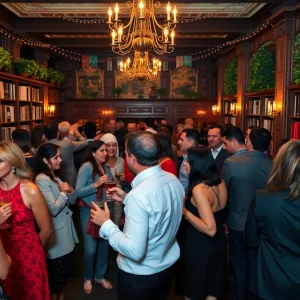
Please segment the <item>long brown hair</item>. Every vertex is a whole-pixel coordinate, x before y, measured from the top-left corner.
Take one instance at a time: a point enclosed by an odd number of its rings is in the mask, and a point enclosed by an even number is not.
[[[290,189],[290,192],[288,198],[286,199],[293,200],[300,195],[300,140],[291,140],[282,146],[279,151],[274,161],[273,169],[270,174],[270,177],[267,183],[267,187],[269,191],[274,192],[278,192]]]

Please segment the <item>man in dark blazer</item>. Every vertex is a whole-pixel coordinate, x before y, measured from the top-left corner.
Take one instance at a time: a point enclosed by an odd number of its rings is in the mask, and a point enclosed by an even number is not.
[[[209,147],[211,150],[212,155],[215,160],[216,165],[218,174],[221,175],[222,168],[224,162],[230,154],[223,148],[223,144],[222,135],[224,131],[224,128],[220,125],[216,124],[209,126],[208,133],[208,139]]]
[[[245,300],[247,296],[248,280],[248,276],[252,262],[253,254],[249,249],[244,239],[243,233],[247,217],[248,210],[251,202],[255,195],[257,190],[265,188],[272,166],[272,161],[263,152],[268,149],[271,139],[271,134],[267,129],[261,128],[253,128],[250,134],[246,144],[248,152],[242,155],[228,158],[224,163],[222,173],[222,177],[226,184],[228,191],[228,210],[227,225],[229,233],[230,251],[231,261],[233,266],[234,278],[234,299],[239,300]]]

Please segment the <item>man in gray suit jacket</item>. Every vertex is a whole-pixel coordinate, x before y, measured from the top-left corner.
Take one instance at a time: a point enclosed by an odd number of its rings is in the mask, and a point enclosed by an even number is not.
[[[271,139],[271,134],[267,129],[261,128],[254,128],[251,132],[246,144],[248,152],[240,156],[230,157],[224,162],[222,173],[222,177],[226,184],[228,191],[228,213],[227,224],[229,232],[230,251],[231,261],[233,266],[234,276],[234,299],[239,300],[245,300],[247,296],[248,273],[251,265],[251,254],[244,240],[243,233],[247,217],[248,210],[251,202],[255,195],[257,190],[265,188],[272,166],[272,161],[263,152],[268,149]]]
[[[59,177],[64,181],[68,182],[73,188],[76,186],[77,174],[74,163],[74,158],[73,153],[87,147],[88,145],[87,140],[86,142],[82,136],[82,141],[74,141],[71,139],[75,139],[74,133],[76,133],[76,126],[72,126],[72,128],[68,122],[63,122],[58,125],[54,124],[45,127],[45,135],[47,138],[49,143],[57,144],[60,147],[62,159],[61,167],[59,171]],[[60,134],[62,138],[58,140],[58,132],[60,128]]]

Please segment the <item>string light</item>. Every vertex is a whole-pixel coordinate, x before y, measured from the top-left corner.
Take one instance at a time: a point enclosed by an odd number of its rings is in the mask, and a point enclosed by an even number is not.
[[[57,47],[53,45],[44,43],[27,38],[16,32],[11,33],[7,30],[0,28],[0,32],[9,38],[23,43],[30,46],[50,49],[51,50],[67,58],[72,60],[81,61],[82,57],[82,54],[65,49]],[[208,49],[189,54],[191,56],[200,55],[192,58],[193,61],[197,61],[201,59],[206,58],[220,51],[226,47],[234,45],[241,42],[246,41],[254,37],[270,26],[274,26],[270,22],[266,22],[258,27],[257,28],[242,36],[233,40],[225,42],[215,47]],[[98,63],[104,63],[110,60],[117,60],[117,57],[110,57],[103,59],[98,59]],[[171,57],[164,57],[163,55],[162,60],[164,61],[175,62],[177,58]]]

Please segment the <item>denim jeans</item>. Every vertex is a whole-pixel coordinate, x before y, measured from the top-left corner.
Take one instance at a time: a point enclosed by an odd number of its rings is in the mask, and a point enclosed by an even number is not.
[[[108,250],[109,244],[108,240],[101,238],[95,239],[90,235],[86,233],[87,224],[90,216],[90,210],[81,206],[80,211],[80,219],[82,231],[84,242],[84,254],[83,258],[84,266],[84,279],[89,280],[93,280],[94,278],[99,279],[103,279],[107,269],[108,261]]]

